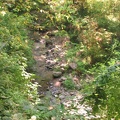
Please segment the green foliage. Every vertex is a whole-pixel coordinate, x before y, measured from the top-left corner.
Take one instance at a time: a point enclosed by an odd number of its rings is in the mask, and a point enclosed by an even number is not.
[[[63,82],[63,86],[67,88],[68,89],[75,89],[75,83],[69,78]]]
[[[18,16],[11,13],[7,11],[5,7],[4,6],[1,10],[0,8],[0,96],[0,115],[2,118],[3,119],[8,116],[9,117],[12,119],[12,116],[13,114],[21,112],[21,114],[26,116],[25,113],[22,112],[23,108],[23,106],[22,105],[25,100],[28,101],[27,94],[27,90],[30,88],[26,85],[30,83],[31,79],[33,79],[33,75],[32,74],[27,72],[26,69],[28,69],[29,66],[30,68],[30,63],[32,63],[31,48],[31,43],[28,38],[27,36],[27,32],[26,27],[28,23],[30,23],[31,20],[30,20],[29,16]],[[5,111],[8,111],[9,115],[6,114]],[[29,59],[29,63],[28,61]]]
[[[31,0],[24,0],[26,1],[22,0],[16,0],[18,1],[14,0],[12,0],[6,1],[8,0],[3,0],[1,1],[3,5],[7,7],[10,12],[12,12],[22,14],[28,12],[30,12],[32,10],[37,9],[37,6],[39,9],[39,6],[38,6],[40,2],[39,0],[34,1],[34,2]]]
[[[109,1],[107,0],[103,2],[104,1],[100,1],[92,0],[94,1],[89,1],[88,3],[88,7],[89,11],[88,9],[90,15],[97,19],[99,27],[102,27],[108,29],[108,30],[114,32],[112,33],[117,32],[119,31],[119,18],[120,4],[119,0],[113,0]]]
[[[112,59],[108,64],[107,66],[106,66],[102,64],[98,67],[94,67],[94,69],[92,69],[91,73],[96,76],[94,80],[90,85],[86,85],[85,89],[87,89],[83,92],[86,92],[87,97],[86,98],[90,100],[91,100],[91,104],[93,105],[94,112],[98,111],[102,113],[103,114],[105,114],[104,110],[105,112],[106,110],[106,117],[109,119],[113,118],[117,119],[120,118],[119,113],[120,113],[120,109],[117,107],[120,105],[119,102],[119,98],[120,94],[119,90],[120,84],[119,78],[120,74],[120,65],[117,61]]]
[[[81,28],[84,30],[80,33],[79,38],[81,38],[81,41],[84,47],[84,52],[86,59],[90,58],[88,62],[91,64],[95,64],[95,63],[100,61],[100,62],[109,56],[111,52],[111,48],[110,48],[112,43],[111,36],[113,34],[104,29],[100,28],[99,29],[97,23],[94,19],[87,17],[86,18],[82,19],[86,21],[86,25],[85,25]]]
[[[28,72],[33,63],[31,52],[31,44],[27,36],[27,26],[35,30],[44,31],[52,29],[58,29],[59,31],[55,36],[69,36],[72,43],[67,46],[69,49],[66,56],[67,60],[77,63],[77,69],[71,72],[79,75],[84,74],[90,74],[94,79],[94,81],[85,86],[86,90],[86,94],[87,98],[91,99],[90,103],[92,104],[95,111],[99,110],[101,113],[105,114],[108,119],[114,118],[115,119],[120,119],[120,109],[116,106],[120,106],[119,101],[120,91],[119,93],[120,84],[119,80],[120,72],[119,65],[120,55],[119,51],[120,49],[119,39],[120,37],[120,29],[119,16],[120,4],[119,0],[104,1],[92,0],[66,1],[53,0],[49,1],[45,0],[34,0],[36,1],[28,0],[2,0],[0,3],[0,86],[0,116],[5,119],[8,119],[3,117],[11,118],[10,114],[11,115],[21,111],[20,119],[27,119],[26,116],[31,117],[31,115],[36,115],[38,119],[46,120],[51,118],[54,113],[59,120],[61,113],[58,111],[62,108],[54,109],[53,111],[49,111],[46,106],[37,104],[31,105],[31,101],[35,102],[37,97],[36,89],[29,86],[32,75]],[[75,88],[74,82],[69,78],[62,83],[66,88],[71,89]],[[30,25],[31,21],[34,17],[34,23]],[[28,90],[31,88],[32,92]],[[30,97],[32,93],[34,96]],[[30,14],[31,11],[32,17]]]

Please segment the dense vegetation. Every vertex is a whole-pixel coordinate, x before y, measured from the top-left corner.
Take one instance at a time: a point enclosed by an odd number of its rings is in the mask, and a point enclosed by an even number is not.
[[[119,0],[107,0],[103,1],[97,0],[61,0],[63,1],[55,0],[48,1],[46,0],[34,0],[36,1],[28,0],[25,1],[21,0],[8,0],[1,0],[0,3],[0,120],[9,120],[14,118],[16,114],[19,115],[19,120],[29,119],[32,115],[36,115],[39,119],[48,120],[51,113],[47,113],[45,108],[41,113],[39,105],[35,108],[35,103],[37,98],[37,94],[35,90],[31,88],[31,80],[34,79],[34,75],[30,72],[33,62],[31,49],[32,47],[32,42],[29,40],[28,35],[29,29],[36,30],[43,32],[50,30],[56,29],[59,31],[55,34],[58,36],[67,36],[71,39],[71,44],[68,44],[69,49],[66,56],[67,60],[76,62],[78,66],[77,70],[73,71],[73,74],[76,73],[80,75],[83,86],[82,90],[85,95],[85,100],[93,107],[95,114],[98,113],[105,119],[111,120],[112,118],[116,120],[120,119],[120,101],[119,103],[120,95],[120,30],[120,18],[119,14],[120,10],[120,4]],[[85,76],[89,75],[92,79],[86,82]],[[73,88],[74,86],[68,81],[69,84],[68,89]],[[67,86],[67,81],[64,85]]]

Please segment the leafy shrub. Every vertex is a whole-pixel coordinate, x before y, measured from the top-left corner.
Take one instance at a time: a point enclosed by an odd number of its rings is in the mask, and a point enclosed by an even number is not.
[[[119,102],[119,98],[120,94],[119,90],[120,84],[119,78],[120,74],[120,66],[119,62],[114,61],[116,60],[111,60],[108,66],[106,66],[102,64],[98,67],[93,70],[93,71],[95,75],[96,76],[94,81],[90,85],[87,85],[86,90],[87,97],[86,98],[91,100],[93,107],[95,113],[99,111],[100,113],[101,111],[102,115],[107,115],[105,116],[109,119],[113,118],[115,119],[119,119],[120,117],[119,112],[120,114],[120,109],[117,107],[120,105]]]
[[[28,64],[32,62],[31,49],[31,43],[28,38],[27,36],[26,25],[30,22],[29,17],[25,16],[18,16],[11,13],[6,10],[6,8],[1,8],[3,9],[0,9],[0,52],[0,92],[1,95],[0,98],[0,115],[2,118],[2,119],[8,115],[3,113],[5,112],[3,111],[9,111],[7,112],[11,115],[7,117],[12,117],[13,114],[21,112],[23,114],[24,114],[21,109],[24,109],[20,107],[22,106],[24,100],[28,101],[27,92],[29,88],[28,86],[26,85],[30,83],[31,79],[33,79],[33,75],[32,74],[27,72],[26,69],[28,68]],[[28,61],[29,59],[29,63]]]
[[[88,1],[88,8],[89,14],[93,17],[97,19],[99,27],[102,27],[108,30],[113,32],[114,33],[119,31],[119,18],[120,4],[119,0],[115,0],[107,1],[109,0],[103,1],[99,1],[96,0],[92,1]]]
[[[71,79],[68,79],[63,82],[63,86],[67,88],[68,89],[74,89],[75,88],[75,84],[74,83]]]
[[[10,12],[19,13],[19,14],[23,13],[21,14],[28,12],[30,12],[32,10],[37,9],[37,6],[39,9],[39,6],[38,6],[40,2],[41,1],[37,0],[33,2],[32,0],[27,0],[29,1],[25,0],[26,1],[22,0],[18,0],[16,1],[12,0],[6,1],[8,0],[3,0],[1,1],[3,5],[7,7]]]
[[[98,24],[97,23],[94,19],[87,17],[82,20],[85,21],[86,21],[86,25],[85,25],[81,28],[83,29],[79,36],[84,47],[84,53],[87,60],[89,56],[90,60],[89,59],[88,63],[93,64],[95,64],[97,62],[101,62],[110,55],[111,51],[112,38],[111,35],[113,34],[104,29],[100,28],[98,28]]]

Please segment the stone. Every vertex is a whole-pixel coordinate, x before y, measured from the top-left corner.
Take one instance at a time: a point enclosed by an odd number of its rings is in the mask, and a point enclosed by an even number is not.
[[[37,120],[37,117],[33,115],[30,120]]]
[[[69,63],[69,67],[74,70],[77,68],[77,64],[75,63]]]
[[[61,77],[62,73],[62,72],[53,71],[53,77],[56,78]]]
[[[57,81],[54,83],[55,88],[56,87],[60,87],[61,86],[61,82]]]

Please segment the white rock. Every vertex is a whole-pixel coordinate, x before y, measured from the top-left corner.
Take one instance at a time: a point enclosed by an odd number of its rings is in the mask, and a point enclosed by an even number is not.
[[[37,117],[33,115],[30,120],[37,120]]]

